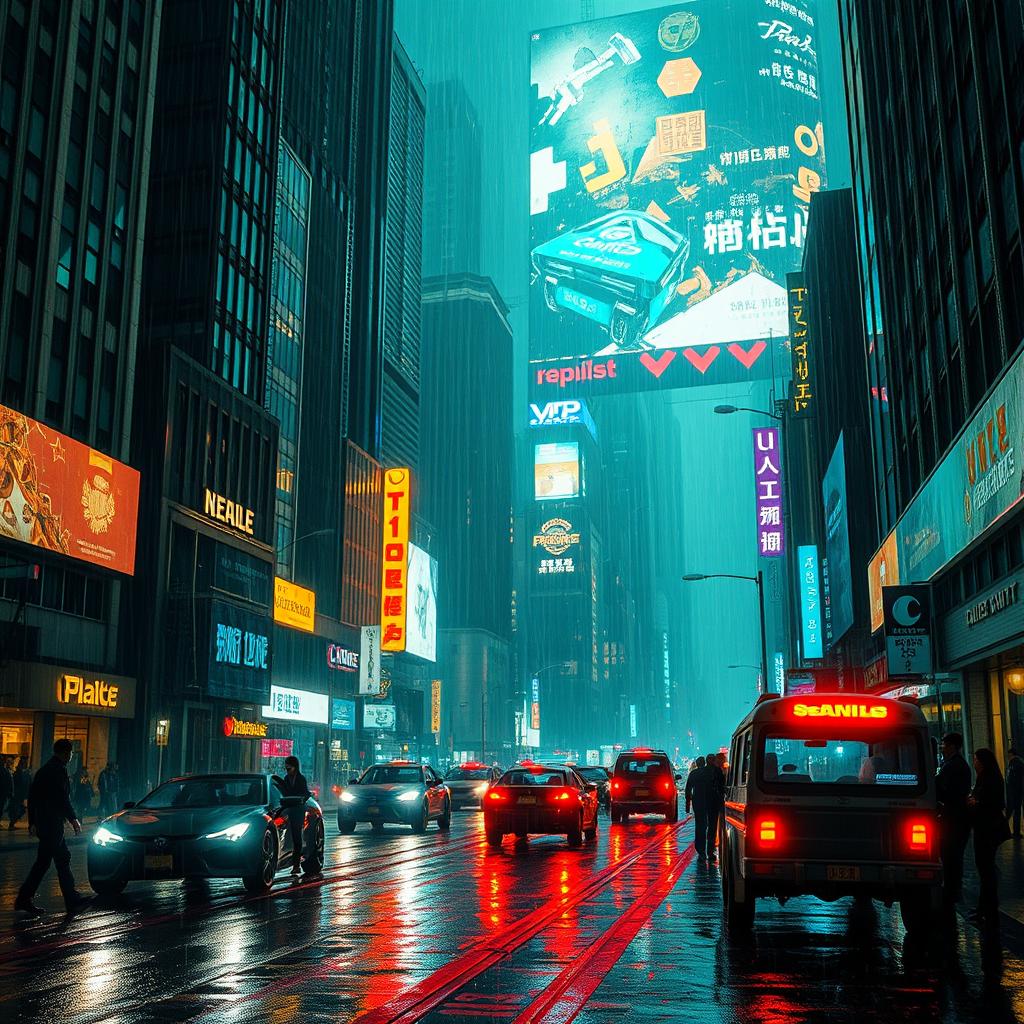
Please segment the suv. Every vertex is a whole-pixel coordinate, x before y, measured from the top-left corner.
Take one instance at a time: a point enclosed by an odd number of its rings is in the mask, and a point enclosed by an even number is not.
[[[614,767],[611,782],[610,816],[613,823],[627,820],[630,814],[663,814],[668,822],[677,822],[678,816],[677,780],[682,777],[675,773],[667,753],[646,748],[637,748],[619,754]]]

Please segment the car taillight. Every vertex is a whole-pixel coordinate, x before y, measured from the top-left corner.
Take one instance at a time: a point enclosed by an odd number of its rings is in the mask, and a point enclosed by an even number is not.
[[[574,790],[565,788],[555,792],[552,792],[549,799],[556,802],[563,802],[572,799],[576,794]]]
[[[612,791],[617,793],[621,791],[623,787],[621,782],[617,779],[612,779],[610,783]]]
[[[670,778],[662,780],[661,784],[663,791],[668,792],[674,791],[674,781]]]
[[[497,789],[490,789],[486,795],[488,800],[494,802],[503,802],[507,800],[507,795],[503,792]]]
[[[755,830],[755,834],[759,845],[763,848],[775,848],[779,845],[781,838],[781,831],[777,818],[763,818],[758,821]]]
[[[916,853],[929,853],[931,845],[931,827],[928,821],[919,819],[908,822],[907,829],[907,839],[910,851]]]

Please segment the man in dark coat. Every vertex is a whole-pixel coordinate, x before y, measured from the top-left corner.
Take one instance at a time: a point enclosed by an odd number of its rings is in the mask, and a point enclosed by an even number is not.
[[[686,797],[694,812],[695,836],[694,844],[700,861],[706,861],[709,851],[713,857],[715,840],[709,829],[711,818],[717,806],[715,802],[717,797],[716,785],[718,770],[715,764],[715,754],[706,755],[704,766],[696,769],[688,778]]]
[[[943,866],[943,902],[947,911],[952,911],[961,896],[964,853],[970,829],[968,801],[972,785],[971,769],[963,755],[963,736],[958,733],[950,733],[941,738],[942,766],[938,773],[936,783],[940,825],[940,855]]]
[[[301,874],[301,861],[303,846],[305,808],[304,802],[287,809],[293,857],[291,873],[293,876]],[[299,770],[299,762],[296,757],[290,756],[285,759],[286,774],[279,784],[282,794],[286,797],[301,797],[304,801],[312,796],[305,778]]]
[[[32,902],[39,885],[52,863],[56,866],[60,886],[68,913],[73,913],[89,902],[88,897],[76,891],[74,878],[70,868],[71,855],[64,838],[64,823],[69,822],[77,836],[82,831],[80,821],[70,801],[70,779],[66,770],[72,754],[72,742],[62,737],[54,743],[53,756],[35,775],[28,793],[28,810],[29,830],[37,835],[39,842],[36,860],[18,893],[14,907],[15,911],[34,917],[40,916],[43,911]]]
[[[1006,801],[1006,816],[1008,820],[1012,820],[1012,838],[1021,838],[1021,823],[1022,803],[1024,803],[1024,762],[1015,748],[1010,746],[1005,777]]]

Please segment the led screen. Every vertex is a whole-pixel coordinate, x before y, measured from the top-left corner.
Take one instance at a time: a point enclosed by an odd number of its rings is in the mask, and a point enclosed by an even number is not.
[[[406,626],[406,652],[432,662],[436,662],[437,594],[437,561],[416,545],[410,544],[408,564],[408,600]]]
[[[582,393],[721,383],[770,375],[770,340],[783,343],[788,333],[786,273],[800,268],[810,195],[824,184],[824,155],[817,82],[815,4],[810,0],[701,0],[538,32],[532,35],[530,396],[549,400]]]
[[[825,616],[826,624],[826,647],[830,646],[840,639],[853,624],[853,603],[851,561],[848,524],[848,506],[846,485],[844,437],[841,433],[822,483],[828,575]]]
[[[580,491],[580,468],[578,443],[574,442],[539,444],[535,447],[534,469],[535,473],[535,499],[539,501],[579,497]]]

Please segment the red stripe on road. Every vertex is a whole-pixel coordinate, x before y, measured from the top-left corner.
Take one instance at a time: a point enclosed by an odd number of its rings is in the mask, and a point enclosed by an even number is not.
[[[554,981],[515,1019],[514,1024],[569,1024],[583,1008],[615,964],[619,961],[631,942],[670,893],[681,876],[695,859],[696,849],[691,845],[673,861],[667,873],[650,885],[641,897],[600,939],[556,977]]]

